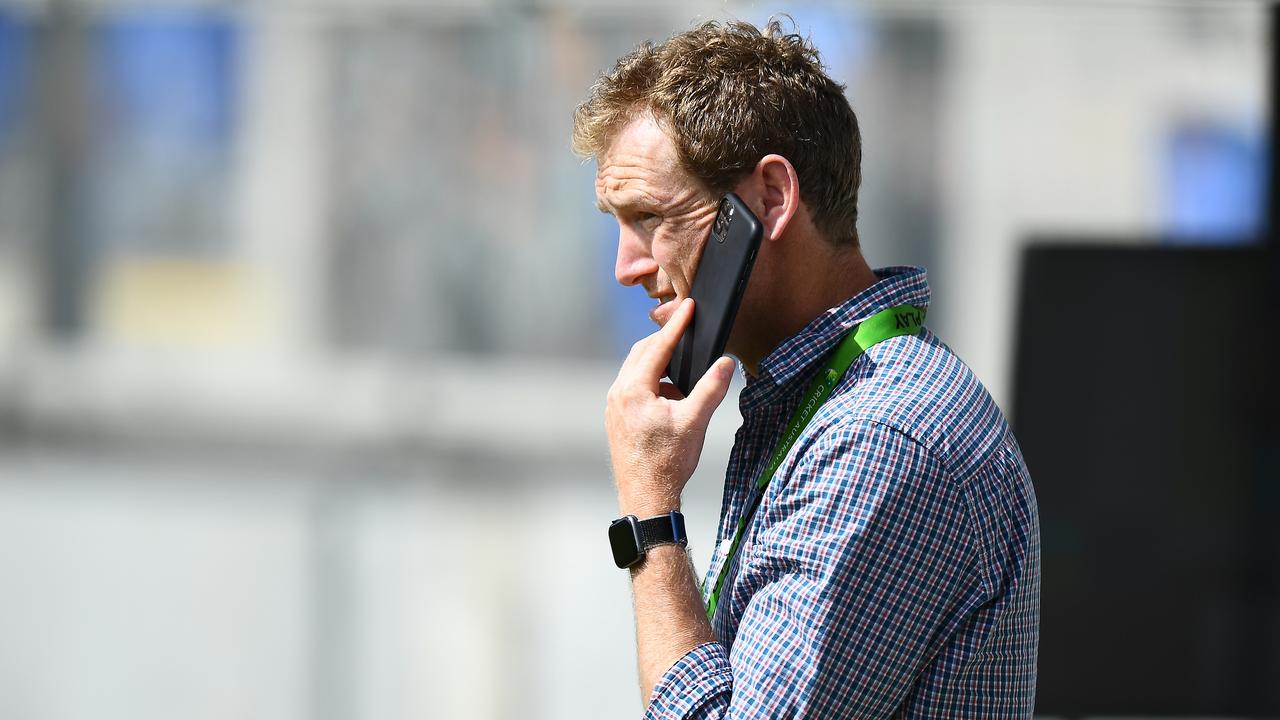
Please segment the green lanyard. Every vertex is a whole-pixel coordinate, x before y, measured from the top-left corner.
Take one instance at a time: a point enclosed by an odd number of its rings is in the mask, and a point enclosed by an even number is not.
[[[922,328],[926,312],[924,308],[904,305],[889,308],[870,316],[845,337],[829,358],[823,371],[812,381],[801,402],[790,418],[785,432],[775,449],[768,464],[756,483],[753,499],[747,511],[739,521],[731,544],[708,600],[707,614],[709,620],[714,620],[719,594],[744,532],[773,476],[802,432],[855,360],[868,348],[892,337],[915,334]]]

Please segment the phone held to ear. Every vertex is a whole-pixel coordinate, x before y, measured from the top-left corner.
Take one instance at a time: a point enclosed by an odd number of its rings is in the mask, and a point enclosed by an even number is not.
[[[693,317],[676,347],[668,367],[668,377],[686,396],[715,361],[722,357],[762,239],[762,224],[735,193],[727,193],[721,201],[710,235],[705,243],[690,293],[695,302]]]

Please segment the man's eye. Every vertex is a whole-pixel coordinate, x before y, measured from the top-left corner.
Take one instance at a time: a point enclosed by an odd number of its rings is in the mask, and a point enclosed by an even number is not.
[[[649,226],[655,225],[661,219],[657,214],[646,212],[637,213],[637,219],[641,224]]]

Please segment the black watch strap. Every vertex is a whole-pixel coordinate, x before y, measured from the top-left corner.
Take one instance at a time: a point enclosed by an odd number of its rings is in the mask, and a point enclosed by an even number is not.
[[[665,515],[657,516],[639,521],[638,525],[642,542],[642,549],[646,551],[655,546],[665,544],[674,544],[687,545],[684,516],[679,511],[674,511]]]
[[[684,517],[680,512],[674,511],[667,514],[641,520],[632,515],[627,515],[612,522],[609,529],[609,538],[615,564],[620,568],[627,568],[639,564],[645,557],[648,550],[659,545],[670,544],[687,545]]]

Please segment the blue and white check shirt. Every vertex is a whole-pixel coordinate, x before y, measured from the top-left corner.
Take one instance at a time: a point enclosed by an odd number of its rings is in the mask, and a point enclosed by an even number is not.
[[[999,408],[969,369],[928,330],[878,343],[858,358],[792,448],[767,489],[730,568],[712,626],[718,640],[695,647],[666,672],[654,689],[645,718],[1023,718],[1032,716],[1038,643],[1040,570],[1038,514],[1031,481],[1018,446]],[[729,462],[716,551],[706,575],[704,597],[720,572],[725,550],[777,440],[822,360],[856,324],[880,310],[903,303],[927,307],[930,294],[922,268],[886,268],[875,285],[818,318],[773,351],[739,397],[743,421]]]

